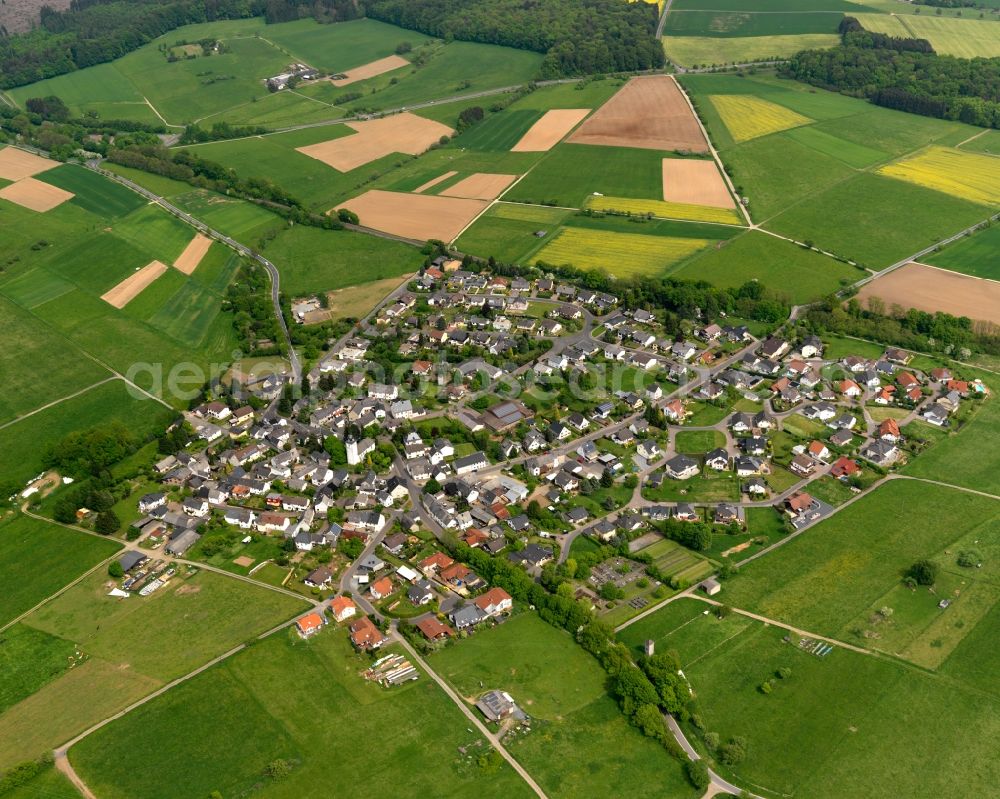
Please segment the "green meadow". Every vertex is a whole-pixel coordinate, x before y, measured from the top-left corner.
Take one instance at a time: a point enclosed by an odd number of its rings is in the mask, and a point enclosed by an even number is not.
[[[282,290],[290,296],[299,296],[316,292],[330,291],[368,282],[414,273],[423,265],[424,257],[417,248],[399,242],[347,231],[328,231],[313,227],[297,226],[282,231],[265,247],[264,254],[278,267],[282,277]]]
[[[977,277],[995,280],[1000,280],[1000,263],[997,259],[996,254],[1000,245],[1000,227],[991,226],[946,247],[940,251],[924,257],[922,261],[926,263]]]
[[[751,280],[756,280],[796,302],[818,298],[864,277],[860,270],[838,261],[757,231],[749,231],[738,236],[719,247],[707,249],[674,271],[673,275],[680,278],[703,279],[720,286],[737,287]]]
[[[90,787],[104,797],[132,797],[138,792],[150,799],[208,795],[214,789],[229,797],[251,790],[260,797],[276,798],[309,796],[319,783],[330,797],[350,797],[362,792],[403,797],[461,797],[473,790],[482,797],[528,797],[532,793],[505,763],[485,773],[475,759],[486,751],[478,734],[467,730],[469,723],[425,674],[419,680],[388,690],[364,680],[360,673],[371,660],[353,653],[343,631],[331,626],[306,643],[289,630],[255,645],[91,735],[71,750],[71,761]],[[280,758],[292,765],[289,774],[280,780],[262,779],[265,767]],[[129,752],[143,751],[146,768],[160,775],[151,783],[147,773],[128,767]],[[241,745],[221,748],[213,744],[222,728]],[[330,712],[350,719],[350,735],[342,724],[330,724]],[[347,745],[345,741],[376,741],[378,746]],[[167,734],[180,723],[185,735]]]
[[[533,719],[531,733],[510,743],[510,751],[551,797],[576,797],[589,793],[641,797],[694,795],[677,762],[661,748],[629,726],[604,689],[605,675],[593,657],[578,647],[566,634],[527,612],[493,629],[482,631],[430,657],[429,663],[465,697],[472,698],[488,688],[506,690]]]
[[[18,516],[0,524],[0,577],[5,588],[0,598],[0,625],[5,625],[72,581],[91,568],[120,549],[120,544],[64,528],[56,524],[23,516]],[[36,569],[38,553],[45,553],[45,569]]]

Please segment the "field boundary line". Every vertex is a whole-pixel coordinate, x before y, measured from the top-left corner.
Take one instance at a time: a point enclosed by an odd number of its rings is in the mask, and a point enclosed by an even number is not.
[[[744,627],[710,648],[688,663],[684,664],[684,667],[690,667],[720,647],[747,631],[750,627]],[[694,621],[701,616],[691,620]]]
[[[167,121],[158,110],[144,94],[143,97],[143,101],[163,123],[167,127],[179,128],[183,129],[184,126],[172,124]]]
[[[486,738],[494,748],[508,763],[540,799],[548,799],[547,795],[527,771],[507,750],[500,741],[471,711],[446,681],[436,673],[416,651],[408,641],[394,630],[393,634],[403,647],[414,660],[431,678],[462,712]]]
[[[964,140],[955,146],[956,149],[960,148],[969,143],[981,137],[990,131],[991,129],[987,128],[975,134]]]
[[[73,393],[59,398],[19,416],[12,420],[0,425],[0,430],[5,429],[32,416],[68,400],[75,398],[111,381],[122,379],[114,373],[107,377]]]
[[[671,75],[671,79],[683,97],[692,116],[696,120],[708,146],[712,158],[723,177],[727,188],[740,210],[741,215],[750,229],[755,227],[750,215],[737,192],[734,185],[723,164],[703,122],[694,107],[687,93],[675,76]],[[663,16],[664,20],[669,9],[669,1]]]
[[[694,585],[644,610],[640,613],[624,622],[613,630],[616,634],[631,625],[659,610],[674,601],[681,598],[691,596],[695,589]]]
[[[935,270],[949,274],[972,279],[977,280],[1000,284],[1000,280],[969,274],[922,262],[914,261],[910,263],[921,267]]]

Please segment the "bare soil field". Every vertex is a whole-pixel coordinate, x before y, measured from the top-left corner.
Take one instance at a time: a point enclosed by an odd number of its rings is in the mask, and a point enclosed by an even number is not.
[[[699,124],[684,95],[671,76],[656,76],[634,77],[577,129],[567,140],[573,143],[664,150],[685,150],[695,152],[708,152],[708,146]]]
[[[345,78],[330,78],[330,82],[339,87],[349,85],[358,81],[373,77],[410,65],[409,61],[397,55],[392,55],[344,72]]]
[[[735,202],[730,194],[714,161],[686,159],[665,158],[662,162],[663,197],[664,201],[724,208],[735,208]]]
[[[546,152],[565,137],[569,132],[589,114],[591,109],[554,109],[548,111],[536,122],[532,126],[511,149],[512,152]]]
[[[1000,324],[1000,282],[970,276],[918,263],[912,262],[865,285],[859,293],[859,301],[863,304],[872,296],[881,298],[888,308],[895,304],[928,312],[942,311],[953,315]]]
[[[0,197],[34,211],[41,212],[46,212],[73,198],[74,194],[65,190],[37,180],[27,177],[0,189]]]
[[[371,190],[344,203],[340,207],[347,208],[358,215],[361,225],[394,235],[420,241],[436,239],[449,243],[480,213],[487,207],[488,203],[482,200]]]
[[[58,166],[59,162],[46,158],[12,147],[4,147],[0,152],[0,178],[12,181],[17,181],[43,172]]]
[[[447,180],[458,173],[453,170],[452,171],[448,171],[430,180],[414,189],[414,193],[422,193]]]
[[[196,235],[173,264],[176,269],[187,275],[193,273],[205,255],[212,244],[212,240],[200,233],[196,233]]]
[[[158,261],[153,261],[120,282],[101,297],[105,301],[114,307],[120,309],[124,307],[142,291],[167,270],[167,266]]]
[[[494,200],[517,179],[518,175],[483,173],[475,173],[441,192],[440,196],[487,200]]]
[[[385,118],[347,123],[357,134],[302,147],[296,151],[316,159],[339,171],[346,172],[393,153],[420,155],[443,136],[450,136],[454,131],[444,124],[405,112]]]

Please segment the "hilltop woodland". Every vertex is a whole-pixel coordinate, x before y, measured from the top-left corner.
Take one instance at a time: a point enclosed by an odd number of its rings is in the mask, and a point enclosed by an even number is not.
[[[371,17],[445,38],[500,44],[546,54],[543,71],[547,76],[655,68],[664,65],[664,55],[655,35],[657,6],[644,3],[626,3],[616,0],[541,0],[528,4],[514,0],[372,0],[366,11]],[[114,60],[183,25],[262,16],[269,24],[309,17],[325,24],[357,18],[366,12],[355,0],[116,0],[75,0],[66,12],[42,7],[40,26],[30,33],[0,36],[0,88],[11,88]]]
[[[936,118],[955,120],[983,127],[1000,128],[1000,58],[965,59],[935,54],[929,42],[922,39],[902,39],[865,31],[855,18],[845,17],[841,24],[842,42],[840,46],[827,50],[807,50],[796,54],[779,72],[784,76],[856,97],[863,97],[880,106]]]
[[[529,3],[518,0],[367,0],[367,16],[434,36],[501,45],[547,54],[542,69],[543,77],[654,69],[663,66],[665,58],[661,45],[656,39],[657,5],[644,3],[624,3],[617,0],[539,0]]]

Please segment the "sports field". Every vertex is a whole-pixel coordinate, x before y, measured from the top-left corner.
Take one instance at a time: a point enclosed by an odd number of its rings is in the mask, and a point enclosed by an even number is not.
[[[670,265],[686,258],[710,244],[710,240],[694,238],[668,238],[628,233],[616,233],[576,228],[564,228],[534,256],[537,260],[556,265],[571,264],[582,269],[600,269],[615,277],[625,277],[660,274]]]
[[[627,724],[604,689],[605,675],[595,660],[580,648],[563,631],[555,629],[528,612],[490,630],[485,631],[431,656],[429,663],[465,697],[472,699],[484,690],[495,688],[507,691],[534,719],[531,733],[509,742],[511,752],[550,796],[568,798],[586,794],[646,797],[694,795],[684,782],[678,762]]]
[[[785,107],[759,98],[742,95],[717,95],[710,97],[712,102],[733,139],[739,143],[802,125],[809,124],[812,120]]]
[[[88,784],[103,797],[124,799],[140,793],[150,799],[172,799],[177,796],[207,796],[213,789],[232,797],[253,789],[254,794],[274,799],[308,796],[321,782],[330,796],[345,797],[371,793],[402,797],[466,795],[472,786],[480,796],[525,798],[533,794],[505,763],[492,774],[483,774],[474,759],[484,750],[474,742],[482,736],[467,732],[468,722],[425,674],[419,680],[388,690],[362,679],[359,673],[370,660],[354,654],[343,631],[330,626],[307,643],[290,632],[278,634],[182,685],[84,740],[69,753],[72,762]],[[378,741],[378,746],[344,746],[344,726],[330,723],[328,712],[317,712],[318,707],[351,715],[351,739]],[[292,763],[290,774],[279,780],[261,780],[265,767],[280,758]],[[223,727],[241,746],[218,748],[213,743]],[[144,751],[145,770],[128,767],[129,752]],[[471,747],[470,757],[463,757],[457,748]],[[181,724],[185,735],[171,734]],[[440,766],[433,769],[422,767],[429,761]],[[150,783],[150,770],[161,776]]]
[[[855,15],[866,30],[903,38],[920,38],[929,40],[936,53],[969,59],[978,57],[989,58],[1000,56],[1000,23],[993,19],[960,18],[937,16],[927,13],[918,15],[872,14],[864,13]]]
[[[935,146],[915,155],[887,165],[877,170],[880,174],[906,181],[970,201],[990,205],[1000,204],[1000,158],[961,151],[956,149]]]

